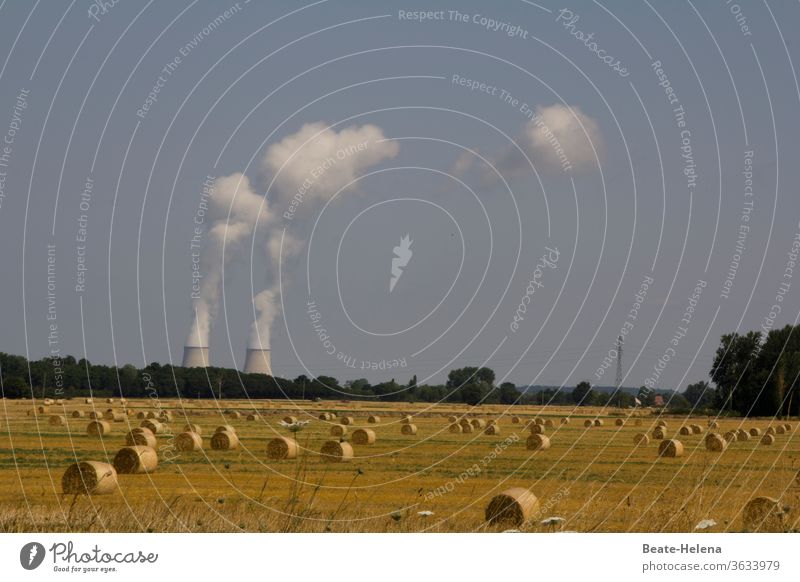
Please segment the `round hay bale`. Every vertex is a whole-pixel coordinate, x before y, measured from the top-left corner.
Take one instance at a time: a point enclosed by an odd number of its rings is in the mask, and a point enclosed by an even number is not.
[[[178,450],[182,452],[189,452],[202,450],[203,446],[203,440],[199,433],[192,431],[186,431],[181,433],[175,437],[175,445]]]
[[[716,433],[709,433],[705,438],[705,446],[708,451],[715,452],[722,452],[726,449],[728,442],[724,437]]]
[[[49,408],[49,407],[45,405],[41,405],[36,408],[36,412],[39,414],[44,414],[48,412]]]
[[[377,424],[381,422],[381,420],[379,416],[374,415],[370,415],[368,418],[368,423],[373,424]]]
[[[667,431],[665,427],[660,426],[656,426],[652,432],[652,436],[654,440],[660,440],[665,439],[667,435]]]
[[[762,434],[760,429],[756,427],[753,427],[749,429],[749,434],[754,437],[761,436],[761,434]]]
[[[149,419],[156,419],[157,417],[156,413],[152,411],[148,411],[146,414],[146,418]]]
[[[775,428],[770,426],[770,427],[767,428],[765,432],[766,435],[775,435]]]
[[[656,424],[657,427],[661,427],[666,428],[668,427],[667,423],[663,420],[659,420]]]
[[[540,434],[532,434],[527,438],[526,442],[526,446],[528,450],[545,450],[550,448],[551,443],[548,437],[544,435]]]
[[[416,435],[418,430],[416,425],[412,424],[401,424],[401,434],[409,436],[412,435]]]
[[[634,437],[634,444],[638,446],[641,445],[649,445],[650,439],[647,434],[643,433],[637,433]]]
[[[127,404],[128,400],[125,398],[120,398],[120,403],[124,405]]]
[[[449,425],[448,430],[449,433],[461,433],[463,429],[463,427],[459,424],[454,424],[456,423]]]
[[[211,447],[215,450],[230,450],[238,448],[239,442],[237,435],[235,433],[227,431],[218,431],[211,437]]]
[[[711,429],[718,429],[719,427],[719,426],[718,422],[714,421],[709,421],[708,424],[708,428]]]
[[[529,427],[530,433],[533,434],[545,434],[546,430],[546,428],[542,425],[538,425],[534,424]]]
[[[225,415],[227,417],[231,419],[241,419],[242,415],[239,411],[231,410],[233,411],[227,411]]]
[[[458,422],[458,418],[455,416],[451,415],[447,417],[447,420],[449,424],[453,424]]]
[[[658,453],[659,457],[666,457],[673,458],[683,456],[684,450],[683,444],[679,441],[675,439],[667,439],[662,441],[659,446]]]
[[[636,427],[642,426],[642,421],[640,418],[636,418],[634,422],[634,426],[638,426]]]
[[[141,429],[138,431],[134,429],[126,433],[126,446],[147,446],[155,449],[157,445],[157,440],[154,434],[149,429]]]
[[[158,434],[163,433],[166,427],[160,422],[156,420],[152,419],[146,419],[140,423],[140,427],[147,428],[154,434]]]
[[[113,460],[113,464],[118,474],[138,474],[151,473],[157,468],[158,462],[158,457],[155,449],[148,446],[133,445],[121,448]]]
[[[324,412],[320,414],[319,413],[318,419],[324,421],[328,421],[332,419],[332,415],[328,412]]]
[[[778,425],[775,429],[775,433],[778,435],[782,435],[786,433],[786,430],[784,426],[782,425]]]
[[[468,426],[473,426],[471,425],[469,420],[465,418],[463,418],[459,420],[459,424],[463,427]]]
[[[594,419],[594,426],[603,426],[604,422],[602,419]]]
[[[594,424],[592,420],[590,419],[588,419],[583,422],[585,428],[589,428],[594,426]]]
[[[762,445],[770,445],[774,444],[775,440],[774,436],[770,434],[765,434],[761,439],[761,441],[760,441]]]
[[[328,462],[349,462],[353,457],[353,448],[348,442],[332,441],[326,441],[322,446],[320,451],[321,459]]]
[[[536,424],[540,425],[544,425],[544,419],[536,417],[533,421]]]
[[[516,487],[504,491],[491,499],[485,510],[485,520],[492,525],[500,525],[518,527],[527,521],[539,511],[539,502],[535,495],[528,490],[520,487]]]
[[[124,422],[127,418],[125,414],[117,412],[111,414],[110,418],[107,419],[113,422]]]
[[[48,422],[50,426],[64,426],[68,423],[65,417],[61,415],[53,415],[49,417]]]
[[[345,416],[340,419],[340,424],[347,426],[354,424],[354,418],[351,416]]]
[[[496,425],[491,425],[486,427],[486,429],[484,429],[484,433],[488,435],[496,435],[500,434],[501,431],[500,426],[495,424]]]
[[[111,431],[111,425],[106,421],[96,420],[89,423],[87,427],[87,434],[91,436],[101,436],[109,434]]]
[[[729,431],[725,433],[724,433],[723,437],[728,443],[733,442],[737,442],[738,438],[736,431]]]
[[[190,423],[189,423],[185,425],[184,424],[183,431],[186,432],[191,432],[195,433],[199,435],[202,435],[202,429],[199,425]]]
[[[688,426],[682,426],[679,430],[679,435],[684,436],[688,436],[693,434],[693,433],[692,429]]]
[[[792,424],[790,423],[786,423],[785,422],[784,427],[787,432],[791,432],[793,429]]]
[[[753,499],[746,504],[742,512],[742,518],[745,531],[750,532],[783,532],[785,511],[778,500],[770,497],[759,497]]]
[[[740,441],[748,441],[750,438],[750,433],[747,431],[743,429],[739,429],[738,431],[737,429],[737,440]]]
[[[511,424],[520,424],[521,422],[521,420],[519,416],[512,416],[511,419]]]
[[[402,417],[400,422],[403,424],[411,424],[413,419],[412,418],[410,415],[406,415]]]
[[[563,418],[561,418],[560,423],[563,424],[569,424],[570,420],[569,418],[565,417]]]
[[[138,419],[142,420],[147,418],[147,414],[145,412],[141,411],[136,414],[136,419]]]
[[[110,403],[108,404],[114,403],[114,399],[112,398],[107,398],[106,401],[106,403]]]
[[[42,402],[46,405],[52,405],[54,404],[54,400],[50,398],[45,398]]]
[[[71,416],[74,418],[83,418],[85,417],[85,413],[84,412],[79,410],[76,410],[72,412]]]
[[[91,411],[89,414],[89,418],[95,420],[102,420],[103,418],[103,414],[99,412],[95,411]]]
[[[118,489],[117,472],[111,464],[94,461],[83,461],[72,464],[68,467],[62,477],[62,493],[70,495],[84,494],[89,495],[96,495],[109,494],[114,492]]]
[[[162,410],[158,415],[158,420],[162,422],[168,422],[173,420],[173,416],[172,412],[164,410]]]
[[[703,427],[701,425],[695,424],[691,424],[690,427],[692,434],[702,434],[705,432]]]
[[[234,427],[230,425],[222,425],[217,427],[216,426],[215,432],[229,432],[231,433],[236,434],[236,431]]]
[[[475,429],[482,429],[486,427],[486,421],[483,419],[473,419],[471,422],[472,427]]]
[[[256,421],[258,418],[257,414],[253,413],[249,413],[246,417],[246,421]]]
[[[93,400],[92,398],[85,398],[84,402],[86,403],[84,404],[92,404]]]
[[[497,424],[497,421],[494,419],[490,419],[486,421],[487,427],[489,426],[493,426]]]
[[[462,433],[466,434],[470,434],[474,432],[474,427],[470,424],[469,423],[465,425],[461,425],[462,429]]]
[[[298,443],[294,439],[287,437],[278,437],[269,441],[267,448],[267,455],[269,459],[276,460],[285,460],[297,458],[299,447]]]
[[[293,424],[297,422],[298,418],[294,416],[288,415],[282,418],[282,422],[289,424]]]
[[[374,444],[376,441],[376,436],[375,432],[371,429],[364,428],[360,428],[353,431],[351,439],[354,444],[359,445],[365,445]]]
[[[615,426],[622,427],[620,426],[624,426],[625,422],[623,419],[619,418],[618,417],[615,421]]]
[[[62,405],[64,404],[64,400],[62,399],[55,399],[55,404],[58,405]]]
[[[332,425],[330,432],[331,435],[341,437],[348,433],[348,429],[345,425]]]
[[[554,421],[551,419],[546,419],[543,426],[544,426],[547,428],[553,428],[555,425]]]

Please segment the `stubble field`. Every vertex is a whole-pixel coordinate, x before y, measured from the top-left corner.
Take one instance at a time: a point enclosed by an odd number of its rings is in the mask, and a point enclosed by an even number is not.
[[[755,496],[778,500],[780,530],[795,531],[800,523],[800,442],[795,421],[769,444],[762,444],[762,435],[730,442],[723,452],[707,451],[704,441],[710,431],[721,435],[732,430],[758,428],[762,434],[786,422],[766,419],[717,419],[719,427],[710,429],[708,417],[676,417],[643,410],[637,412],[564,407],[480,406],[334,402],[240,401],[194,402],[136,400],[122,404],[77,399],[49,405],[47,411],[38,414],[32,401],[2,400],[0,432],[0,531],[307,532],[463,532],[484,531],[677,532],[693,531],[703,519],[716,522],[704,531],[747,531],[742,509]],[[62,474],[75,461],[113,462],[129,430],[142,424],[137,413],[171,411],[167,432],[157,435],[158,467],[151,473],[118,475],[119,488],[109,495],[62,494]],[[488,524],[485,509],[493,496],[516,486],[530,490],[539,501],[522,524]],[[319,453],[324,442],[341,440],[330,433],[347,415],[354,418],[344,438],[351,441],[354,457],[348,462],[331,462]],[[659,457],[659,439],[635,446],[634,435],[651,432],[659,419],[667,422],[667,437],[680,440],[685,450],[680,458]],[[174,438],[188,422],[201,427],[203,450],[190,452],[176,451]],[[267,443],[278,436],[295,438],[300,448],[296,459],[270,460],[267,454]],[[449,432],[449,417],[494,420],[500,434],[490,435],[481,427],[468,434]],[[108,421],[112,432],[102,437],[86,435],[90,412],[102,414],[110,408],[123,415]],[[241,444],[235,450],[212,450],[210,440],[219,425],[232,425]],[[538,418],[552,446],[546,450],[529,450],[525,444],[531,433],[528,424]],[[352,433],[359,428],[373,429],[375,444],[352,444]],[[294,434],[278,423],[288,414],[309,423]],[[409,414],[418,434],[401,435],[402,418]],[[702,434],[678,435],[680,427],[699,424]],[[52,415],[64,416],[67,424],[57,427],[48,421]],[[585,420],[603,419],[602,426],[584,427]],[[336,419],[319,420],[323,412],[336,413]],[[369,415],[380,416],[380,422],[368,423]],[[84,418],[72,418],[75,410],[84,412]]]

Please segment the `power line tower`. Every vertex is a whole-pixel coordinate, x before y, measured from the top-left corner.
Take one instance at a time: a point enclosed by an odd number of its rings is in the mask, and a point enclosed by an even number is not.
[[[621,407],[621,387],[623,380],[623,369],[622,365],[623,347],[623,342],[621,334],[617,339],[617,343],[616,350],[617,354],[616,363],[616,369],[615,390],[617,397],[617,403],[618,407]]]

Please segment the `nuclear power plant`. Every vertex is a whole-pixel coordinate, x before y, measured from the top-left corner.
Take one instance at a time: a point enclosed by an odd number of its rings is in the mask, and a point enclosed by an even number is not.
[[[248,348],[246,355],[244,367],[244,372],[250,374],[257,373],[259,374],[272,375],[271,364],[271,355],[269,349],[262,349]]]
[[[184,351],[182,366],[187,368],[202,367],[209,367],[209,353],[207,347],[185,346]]]

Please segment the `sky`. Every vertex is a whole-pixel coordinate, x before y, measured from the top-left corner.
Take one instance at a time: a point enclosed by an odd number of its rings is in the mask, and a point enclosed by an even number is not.
[[[33,358],[68,354],[107,364],[180,363],[184,345],[206,345],[213,365],[242,368],[247,347],[270,347],[276,376],[327,375],[344,380],[443,382],[452,367],[486,365],[495,370],[498,382],[573,386],[580,381],[614,385],[618,336],[623,338],[623,385],[677,389],[706,378],[722,333],[776,328],[798,321],[800,282],[793,279],[799,227],[797,35],[786,24],[800,17],[798,4],[743,2],[416,2],[363,1],[179,2],[53,3],[7,0],[0,4],[0,298],[0,350]]]

